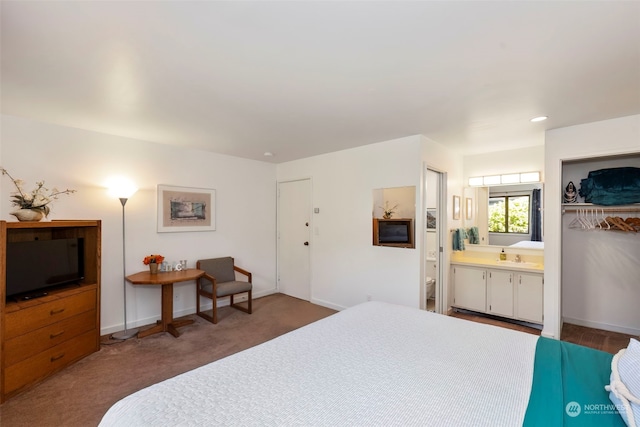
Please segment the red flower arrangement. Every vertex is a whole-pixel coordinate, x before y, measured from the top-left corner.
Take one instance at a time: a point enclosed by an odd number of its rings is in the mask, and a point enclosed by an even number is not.
[[[143,261],[144,265],[155,264],[159,264],[163,262],[164,258],[162,255],[149,255],[151,256],[146,256]]]

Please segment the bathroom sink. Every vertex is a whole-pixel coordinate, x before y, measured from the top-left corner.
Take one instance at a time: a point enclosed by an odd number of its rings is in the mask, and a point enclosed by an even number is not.
[[[503,264],[515,266],[528,267],[536,267],[540,264],[537,263],[521,261],[522,262],[517,262],[513,260],[496,260],[498,264]]]

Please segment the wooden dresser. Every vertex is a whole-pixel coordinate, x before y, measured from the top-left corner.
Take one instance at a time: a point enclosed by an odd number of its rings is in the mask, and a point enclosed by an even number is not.
[[[62,221],[21,223],[0,221],[0,403],[5,401],[39,382],[48,376],[99,350],[100,346],[100,267],[101,221]],[[84,241],[84,278],[82,283],[65,286],[49,291],[46,296],[29,300],[6,301],[6,241],[46,240],[81,237]]]

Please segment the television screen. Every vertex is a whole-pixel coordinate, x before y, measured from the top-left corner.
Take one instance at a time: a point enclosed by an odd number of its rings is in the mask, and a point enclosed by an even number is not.
[[[411,243],[410,238],[410,224],[407,222],[391,222],[379,221],[378,237],[380,243]]]
[[[84,271],[83,258],[83,239],[76,238],[68,239],[38,240],[7,243],[6,264],[6,297],[21,295],[27,295],[41,292],[45,289],[65,284],[77,282],[83,279]]]

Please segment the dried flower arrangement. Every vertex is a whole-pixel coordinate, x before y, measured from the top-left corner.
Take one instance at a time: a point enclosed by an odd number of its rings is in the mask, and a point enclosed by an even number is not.
[[[398,204],[394,205],[393,207],[389,208],[389,202],[385,201],[385,207],[379,206],[383,211],[383,218],[388,219],[390,219],[395,212],[395,210],[398,206]]]
[[[6,169],[0,167],[0,171],[11,179],[17,190],[11,194],[12,199],[11,201],[12,205],[24,209],[43,211],[45,216],[48,216],[50,209],[49,204],[58,198],[62,194],[71,194],[77,191],[68,189],[60,191],[56,188],[49,189],[44,186],[45,181],[36,182],[36,188],[30,192],[24,190],[24,181],[12,177]]]

